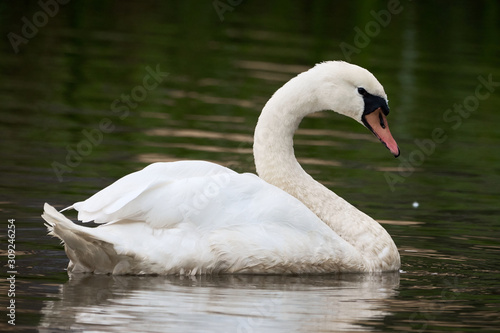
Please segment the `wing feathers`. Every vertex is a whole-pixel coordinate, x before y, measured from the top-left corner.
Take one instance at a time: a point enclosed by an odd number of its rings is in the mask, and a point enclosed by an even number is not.
[[[182,161],[166,163],[154,163],[139,171],[130,174],[118,180],[86,200],[77,203],[67,208],[73,208],[78,211],[78,219],[84,222],[93,221],[97,223],[113,223],[121,220],[144,221],[158,227],[163,227],[177,223],[196,210],[198,206],[203,206],[203,200],[218,191],[230,175],[237,175],[234,171],[212,163],[201,161]]]

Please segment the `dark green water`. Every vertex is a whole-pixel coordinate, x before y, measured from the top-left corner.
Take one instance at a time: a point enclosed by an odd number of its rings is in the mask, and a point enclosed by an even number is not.
[[[231,1],[214,9],[213,1],[167,1],[161,2],[73,1],[44,9],[38,2],[0,3],[0,69],[0,178],[2,274],[16,277],[13,285],[3,277],[0,296],[2,331],[80,332],[206,332],[452,331],[457,332],[496,331],[500,328],[500,220],[500,68],[500,4],[496,1],[364,1]],[[372,71],[384,86],[390,101],[389,126],[403,153],[397,160],[358,123],[326,111],[304,120],[296,136],[295,152],[311,175],[381,222],[396,241],[403,261],[400,274],[286,277],[242,276],[192,278],[83,276],[70,280],[65,271],[67,260],[60,243],[47,235],[40,216],[44,201],[61,208],[84,199],[124,175],[155,161],[194,159],[213,161],[240,171],[254,171],[251,147],[253,130],[262,105],[285,81],[322,60],[349,60]],[[15,220],[15,273],[8,273],[8,219]],[[15,326],[8,324],[5,309],[15,299]]]

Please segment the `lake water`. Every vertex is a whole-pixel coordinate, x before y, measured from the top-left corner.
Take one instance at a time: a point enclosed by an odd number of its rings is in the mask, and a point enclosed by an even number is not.
[[[82,332],[271,332],[418,331],[491,332],[500,330],[500,151],[500,4],[496,1],[313,1],[171,1],[138,3],[77,0],[55,6],[53,2],[12,2],[0,4],[2,42],[0,48],[0,159],[2,267],[5,278],[0,287],[1,331]],[[401,273],[375,275],[162,277],[104,276],[75,276],[70,280],[65,270],[68,261],[58,240],[48,236],[40,216],[44,201],[61,208],[86,198],[126,174],[157,161],[196,159],[213,161],[240,171],[255,171],[251,151],[253,130],[262,105],[289,78],[319,62],[333,59],[348,60],[372,71],[384,86],[390,101],[389,126],[403,153],[397,160],[366,130],[353,121],[328,111],[306,118],[295,136],[296,155],[310,174],[363,211],[381,222],[393,237],[401,253]],[[15,243],[15,267],[8,267],[8,240]],[[4,313],[13,300],[15,305],[15,327]],[[15,225],[15,234],[8,234],[9,225]]]

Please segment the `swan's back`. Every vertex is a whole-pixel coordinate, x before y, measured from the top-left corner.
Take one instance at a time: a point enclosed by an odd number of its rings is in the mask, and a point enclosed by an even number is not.
[[[52,216],[52,232],[63,239],[73,224],[75,237],[65,244],[71,260],[70,269],[76,272],[85,271],[120,274],[151,274],[245,273],[315,273],[342,271],[363,271],[362,260],[356,250],[332,231],[313,213],[298,200],[280,189],[265,182],[253,174],[240,174],[219,165],[198,161],[185,161],[168,163],[156,163],[122,178],[85,201],[74,204],[79,220],[104,223],[96,228],[87,228],[75,225],[67,219],[65,223],[59,223],[64,217],[54,210],[46,209],[45,218]],[[95,245],[108,248],[105,267],[98,267],[94,264],[104,260],[91,260],[92,256],[102,256],[103,252],[91,247]]]

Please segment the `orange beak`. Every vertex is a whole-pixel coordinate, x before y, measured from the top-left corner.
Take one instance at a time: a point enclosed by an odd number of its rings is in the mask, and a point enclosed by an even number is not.
[[[373,133],[390,151],[397,158],[400,154],[400,150],[389,129],[386,117],[381,108],[379,108],[374,111],[364,116],[364,123]]]

